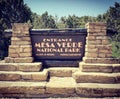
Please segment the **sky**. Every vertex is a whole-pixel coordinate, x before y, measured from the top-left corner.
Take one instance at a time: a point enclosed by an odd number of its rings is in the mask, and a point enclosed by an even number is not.
[[[100,14],[102,14],[106,12],[109,8],[110,6],[114,6],[115,1],[116,2],[119,2],[120,4],[120,0],[24,0],[24,4],[25,2],[31,9],[31,11],[36,13],[40,15],[44,13],[46,11],[51,15],[55,16],[56,14],[59,17],[71,15],[75,14],[75,15],[80,17],[83,16],[87,16],[87,15],[95,17]]]

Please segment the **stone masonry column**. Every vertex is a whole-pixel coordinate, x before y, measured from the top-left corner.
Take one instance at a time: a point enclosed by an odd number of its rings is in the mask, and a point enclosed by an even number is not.
[[[85,56],[85,58],[111,58],[112,56],[112,47],[109,43],[108,38],[106,35],[106,23],[102,23],[98,22],[100,23],[90,23],[86,24],[86,26],[88,34],[86,40]]]
[[[116,64],[120,63],[120,59],[112,58],[112,46],[109,42],[106,32],[107,29],[106,24],[107,23],[98,22],[96,23],[88,23],[86,24],[87,32],[88,33],[86,38],[85,53],[85,57],[84,55],[83,60],[84,61],[80,62],[80,67],[82,71],[90,71],[91,68],[91,70],[93,69],[89,66],[97,65],[96,66],[107,64]],[[89,68],[89,70],[87,69],[84,68]]]
[[[29,30],[31,26],[29,24],[21,23],[16,23],[12,24],[12,32],[11,45],[9,47],[8,57],[5,58],[5,62],[8,63],[29,63],[33,62],[32,51],[31,39],[30,38]]]
[[[87,23],[86,25],[88,36],[87,34],[86,42],[85,51],[85,55],[83,59],[84,62],[87,63],[105,63],[110,64],[117,61],[118,60],[114,60],[113,62],[112,53],[112,46],[109,42],[106,32],[107,29],[106,24],[107,23],[98,22],[96,23]]]

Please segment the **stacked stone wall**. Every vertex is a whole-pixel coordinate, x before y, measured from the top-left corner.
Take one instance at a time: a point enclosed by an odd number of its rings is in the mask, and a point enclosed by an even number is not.
[[[116,59],[113,59],[112,56],[112,46],[109,42],[106,32],[107,28],[106,23],[99,22],[95,23],[87,23],[86,26],[88,35],[87,33],[86,43],[85,50],[85,55],[83,59],[84,62],[87,63],[111,63],[109,64],[113,63],[117,63],[120,61]]]
[[[8,63],[21,63],[19,62],[26,63],[33,62],[32,53],[32,48],[31,41],[30,37],[29,30],[31,26],[28,24],[19,23],[16,23],[12,24],[12,32],[11,45],[9,46],[9,50],[8,54],[9,53],[8,57],[5,58],[5,62]]]

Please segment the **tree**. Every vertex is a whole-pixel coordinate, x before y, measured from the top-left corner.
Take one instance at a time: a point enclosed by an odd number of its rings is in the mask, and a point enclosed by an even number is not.
[[[31,22],[28,23],[31,23],[34,29],[40,29],[43,28],[41,29],[45,28],[43,29],[48,28],[57,28],[57,27],[56,23],[57,24],[55,21],[55,16],[54,18],[51,14],[50,16],[47,11],[45,12],[41,15],[35,14],[37,13],[32,13],[31,17],[31,19],[32,17]],[[57,16],[56,17],[57,19]]]
[[[4,35],[3,31],[8,28],[11,28],[11,23],[15,23],[15,22],[17,23],[22,22],[20,23],[26,22],[31,19],[31,11],[29,7],[25,4],[24,4],[23,0],[0,0],[0,58],[4,58],[2,57],[5,56],[8,48],[6,47],[8,47],[7,43],[8,45],[8,40],[6,41],[5,42],[6,38],[5,39]]]
[[[106,14],[107,18],[107,24],[109,28],[113,28],[112,29],[117,31],[120,32],[120,3],[115,2],[114,6],[109,8],[109,9]]]
[[[102,14],[99,14],[96,19],[97,22],[107,22],[107,18],[106,13]]]
[[[85,28],[85,24],[88,22],[96,22],[96,17],[88,16],[83,16],[79,18],[79,23],[81,28]]]
[[[0,5],[1,19],[3,19],[6,24],[8,28],[11,28],[11,23],[15,23],[16,21],[16,23],[20,22],[24,23],[22,22],[27,22],[30,18],[31,20],[31,11],[29,7],[25,4],[24,4],[23,0],[0,0]]]
[[[116,34],[111,37],[111,41],[113,46],[113,56],[115,57],[119,57],[120,59],[120,3],[115,2],[114,6],[109,8],[109,9],[106,14],[107,20],[107,24],[108,28],[110,28],[114,30],[115,32],[116,30]]]
[[[57,28],[55,21],[53,17],[54,16],[48,15],[48,12],[47,11],[41,15],[42,28]]]
[[[31,21],[27,22],[30,23],[33,27],[34,29],[38,29],[42,28],[41,16],[35,13],[32,13],[31,17]]]
[[[67,28],[66,19],[68,19],[64,16],[65,17],[61,17],[57,25],[58,28]]]
[[[78,28],[79,26],[79,18],[77,16],[73,15],[71,17],[70,14],[66,20],[66,23],[68,28]]]

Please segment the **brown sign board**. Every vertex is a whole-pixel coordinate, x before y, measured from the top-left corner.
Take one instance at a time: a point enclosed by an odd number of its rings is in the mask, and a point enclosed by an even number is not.
[[[86,34],[87,33],[81,33],[72,31],[72,32],[66,31],[68,32],[64,31],[50,32],[50,33],[47,31],[39,31],[35,32],[37,31],[32,31],[31,35],[33,54],[34,58],[38,60],[81,60],[84,55],[85,50]]]

